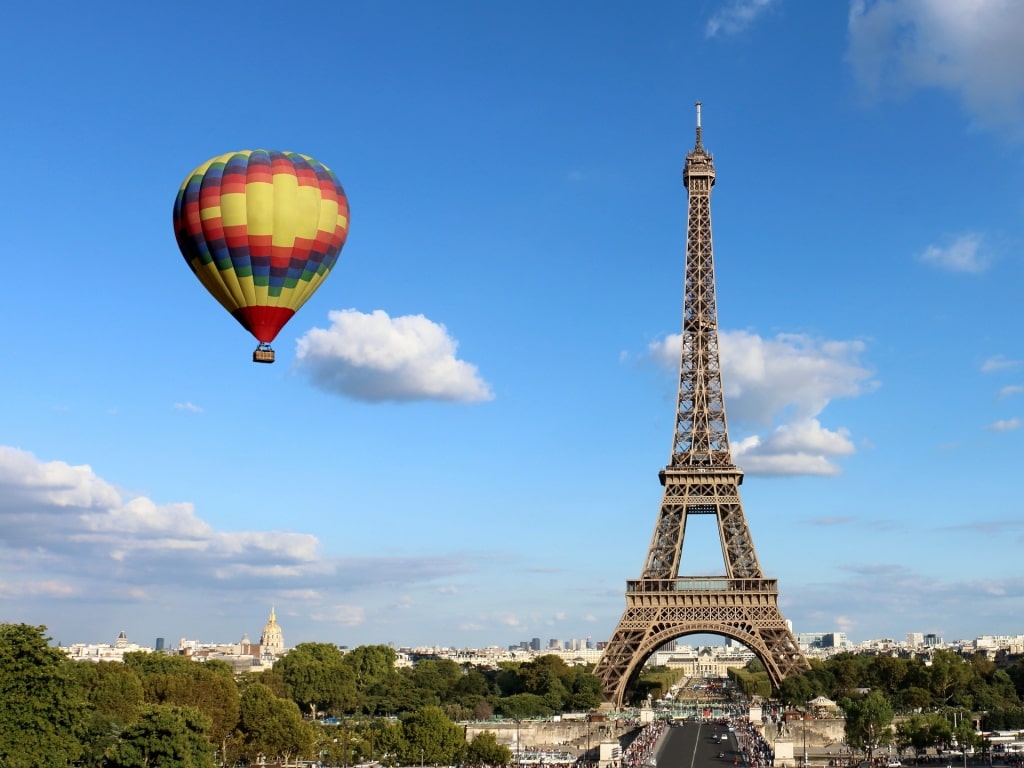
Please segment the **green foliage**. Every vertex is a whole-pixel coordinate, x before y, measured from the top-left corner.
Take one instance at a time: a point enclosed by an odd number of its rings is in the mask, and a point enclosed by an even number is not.
[[[813,670],[804,674],[789,676],[782,681],[776,694],[778,699],[788,706],[797,707],[804,707],[808,701],[822,693],[819,677]]]
[[[402,729],[404,749],[401,755],[401,762],[406,765],[420,764],[439,765],[457,765],[463,760],[467,747],[463,730],[445,716],[438,707],[426,707],[402,720]]]
[[[771,681],[762,665],[760,672],[752,672],[747,668],[729,668],[728,675],[734,684],[749,700],[755,697],[770,698],[772,691]]]
[[[294,701],[277,698],[269,688],[259,683],[249,684],[241,697],[239,727],[243,734],[242,755],[254,763],[261,754],[269,759],[284,759],[309,753],[313,747],[315,736],[311,725],[303,721],[300,711]]]
[[[117,744],[108,751],[106,764],[112,768],[213,768],[214,749],[207,737],[210,721],[197,708],[158,704],[144,706],[136,722],[123,731]]]
[[[670,668],[663,666],[650,666],[642,669],[634,687],[631,703],[639,705],[649,697],[654,700],[660,698],[683,677],[683,670]]]
[[[1015,706],[997,708],[987,713],[984,719],[984,730],[1015,730],[1024,729],[1024,707]]]
[[[512,759],[512,751],[506,746],[498,743],[495,733],[489,731],[485,731],[476,735],[469,744],[466,753],[466,763],[476,765],[503,766],[509,765]]]
[[[360,646],[344,655],[343,660],[346,665],[352,669],[356,687],[361,691],[368,690],[374,686],[387,680],[394,672],[396,653],[392,648],[384,645],[373,645],[371,646]]]
[[[539,717],[546,717],[552,715],[553,711],[548,705],[544,698],[535,694],[523,693],[501,698],[497,703],[497,712],[504,717],[514,719],[525,719]]]
[[[845,734],[847,743],[851,748],[864,751],[870,761],[875,749],[891,742],[892,734],[890,729],[893,719],[893,709],[887,698],[881,692],[873,691],[862,697],[844,699],[841,704],[845,714]]]
[[[51,766],[64,766],[81,755],[82,746],[78,736],[82,731],[82,716],[86,711],[84,695],[72,668],[73,663],[60,650],[49,646],[44,627],[21,624],[0,624],[0,764],[7,768],[47,768]]]
[[[96,663],[72,663],[71,669],[87,702],[87,711],[82,714],[80,737],[83,747],[83,752],[80,759],[84,766],[104,766],[106,753],[117,744],[123,730],[137,720],[144,703],[143,685],[133,669],[121,663],[104,661]]]
[[[1021,706],[1021,686],[1024,682],[1024,666],[1019,662],[1003,671],[981,653],[966,659],[947,650],[937,650],[928,663],[919,658],[904,659],[887,656],[840,654],[826,661],[812,660],[809,672],[784,679],[776,696],[787,705],[801,706],[820,694],[838,700],[864,689],[879,693],[887,698],[896,712],[919,713],[952,706],[963,710],[987,712],[986,728],[995,729],[989,722],[1005,722],[1004,712],[1015,723],[1014,711]]]
[[[949,742],[952,736],[951,724],[944,715],[932,713],[912,715],[896,725],[895,734],[895,743],[901,749],[912,748],[918,756],[922,755],[930,748],[936,748]]]
[[[239,719],[239,693],[229,666],[212,662],[198,663],[182,657],[163,657],[163,659],[174,659],[175,663],[142,664],[138,668],[143,670],[142,684],[147,702],[198,708],[210,721],[208,736],[214,745],[220,745],[234,731]],[[146,654],[160,658],[162,654]]]
[[[345,663],[344,655],[335,645],[327,643],[301,643],[274,664],[274,670],[281,674],[290,698],[303,709],[308,709],[315,719],[318,710],[324,710],[335,715],[354,711],[357,704],[356,675],[352,666]]]
[[[410,684],[420,692],[422,703],[437,706],[449,699],[452,692],[463,676],[461,667],[452,660],[423,659],[417,663],[410,674]]]

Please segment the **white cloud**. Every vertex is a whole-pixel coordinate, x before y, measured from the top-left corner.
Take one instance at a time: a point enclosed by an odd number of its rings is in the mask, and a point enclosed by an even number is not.
[[[847,57],[861,86],[872,95],[899,95],[914,88],[938,88],[954,93],[977,124],[1019,136],[1024,134],[1024,47],[1019,43],[1020,30],[1024,28],[1024,4],[1014,0],[853,0],[849,15],[849,45]]]
[[[1021,360],[1011,359],[1001,354],[990,357],[983,362],[980,369],[984,373],[990,373],[1019,367],[1021,364]]]
[[[999,432],[1004,432],[1013,431],[1021,427],[1022,421],[1017,418],[1012,418],[1010,419],[997,421],[987,426],[990,431]]]
[[[74,597],[79,594],[79,588],[72,584],[56,580],[34,581],[24,581],[0,582],[0,599],[52,597],[65,598]]]
[[[1024,385],[1009,385],[1001,388],[997,394],[997,397],[1001,399],[1024,393]]]
[[[769,433],[750,435],[732,443],[734,459],[753,474],[806,474],[829,475],[839,473],[839,468],[831,459],[854,453],[854,446],[846,429],[831,430],[823,427],[817,417],[833,399],[859,396],[878,387],[870,371],[858,360],[865,349],[863,342],[814,339],[805,335],[781,334],[769,340],[747,331],[721,331],[719,335],[721,368],[730,430],[734,437],[739,431],[737,427]],[[653,357],[670,370],[678,370],[681,335],[675,334],[651,345],[649,350]]]
[[[344,605],[340,605],[325,606],[323,609],[312,612],[311,618],[317,621],[337,623],[351,627],[358,626],[364,623],[365,619],[365,612],[364,608],[360,606]]]
[[[846,576],[836,581],[819,581],[812,577],[791,585],[787,591],[787,618],[800,626],[820,626],[824,619],[834,621],[837,629],[846,632],[855,631],[866,637],[886,637],[892,631],[890,617],[898,616],[905,627],[911,628],[924,626],[938,633],[943,633],[943,625],[955,625],[968,615],[972,626],[994,627],[996,634],[1009,623],[1006,618],[1019,615],[1024,580],[1013,575],[996,578],[958,578],[956,573],[946,572],[954,580],[942,580],[926,574],[920,574],[903,564],[870,563],[866,565],[839,566]],[[836,606],[842,606],[843,613],[836,617]],[[949,546],[957,546],[957,540],[950,539]]]
[[[853,454],[855,450],[846,430],[831,431],[822,427],[814,418],[777,426],[766,438],[752,436],[733,444],[733,456],[735,461],[753,474],[768,475],[785,475],[800,474],[833,475],[841,473],[839,467],[831,461],[830,457]]]
[[[946,247],[930,245],[919,255],[919,260],[924,263],[947,271],[976,274],[985,271],[989,265],[990,259],[984,254],[979,251],[983,239],[979,234],[970,233],[958,237]]]
[[[368,314],[349,309],[329,312],[331,326],[327,329],[313,328],[297,341],[296,367],[310,378],[313,384],[324,391],[368,402],[429,400],[470,403],[494,399],[489,386],[478,374],[476,366],[456,358],[457,343],[449,336],[446,328],[420,315],[391,318],[380,309]]]
[[[190,402],[185,402],[183,403],[179,402],[174,404],[175,410],[184,411],[194,413],[203,413],[203,408]]]
[[[705,33],[707,37],[713,37],[719,34],[735,34],[741,32],[747,28],[764,12],[773,4],[774,0],[734,0],[730,4],[711,17],[706,24]]]
[[[30,453],[0,445],[0,600],[38,598],[58,599],[84,593],[100,600],[116,599],[137,602],[157,593],[162,598],[200,588],[213,604],[216,594],[288,592],[290,599],[323,617],[342,615],[343,602],[329,610],[331,595],[322,593],[324,583],[339,591],[371,590],[383,585],[428,585],[476,569],[469,559],[443,555],[418,557],[330,558],[323,555],[316,535],[286,531],[220,531],[197,515],[191,503],[160,504],[146,497],[123,498],[113,485],[95,475],[89,467],[41,461]],[[332,621],[354,622],[352,611]]]

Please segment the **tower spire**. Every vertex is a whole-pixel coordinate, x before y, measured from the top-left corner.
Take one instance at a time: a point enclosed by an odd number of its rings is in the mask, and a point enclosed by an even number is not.
[[[696,110],[696,137],[695,150],[702,150],[702,138],[701,115],[701,102],[697,101],[695,104]]]

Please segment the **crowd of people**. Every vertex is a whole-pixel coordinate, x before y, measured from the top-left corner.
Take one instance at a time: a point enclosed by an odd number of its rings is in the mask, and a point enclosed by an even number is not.
[[[621,768],[638,768],[655,765],[655,753],[659,740],[667,728],[667,720],[655,720],[644,727],[623,751],[620,761]]]
[[[759,729],[747,718],[737,718],[729,722],[735,732],[740,753],[744,763],[752,768],[766,768],[773,765],[774,759],[774,751]]]

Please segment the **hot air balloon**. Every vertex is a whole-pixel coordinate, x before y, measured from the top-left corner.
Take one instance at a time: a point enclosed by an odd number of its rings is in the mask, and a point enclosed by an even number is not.
[[[176,239],[186,262],[210,294],[259,342],[252,361],[272,364],[275,354],[270,345],[283,326],[320,286],[337,260],[348,234],[349,208],[344,190],[333,172],[313,158],[290,152],[246,150],[216,156],[196,168],[185,180],[178,193],[172,212]]]

